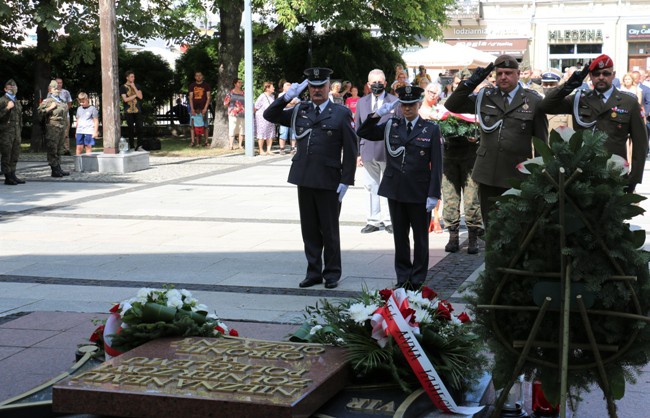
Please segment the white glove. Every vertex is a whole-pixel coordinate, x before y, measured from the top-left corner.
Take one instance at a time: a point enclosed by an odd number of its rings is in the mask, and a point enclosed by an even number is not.
[[[287,92],[282,96],[287,103],[296,97],[307,87],[308,81],[306,78],[302,83],[298,84],[299,83],[292,83],[291,86]]]
[[[427,197],[426,204],[426,210],[427,212],[431,212],[436,206],[438,202],[438,199],[434,197]]]
[[[382,117],[387,114],[391,112],[400,102],[396,100],[395,101],[388,103],[384,103],[375,113],[377,116]]]
[[[342,202],[343,198],[346,193],[349,186],[341,183],[339,185],[337,189],[338,197],[339,202]]]

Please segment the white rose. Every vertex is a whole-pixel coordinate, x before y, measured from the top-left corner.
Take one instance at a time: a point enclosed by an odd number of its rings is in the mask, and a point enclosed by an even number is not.
[[[171,289],[167,291],[166,294],[167,299],[182,299],[182,295],[181,294],[178,290],[174,289]]]
[[[310,335],[313,335],[317,333],[323,327],[320,325],[316,325],[310,329]]]
[[[173,298],[168,298],[167,302],[167,306],[169,307],[173,307],[177,309],[179,309],[183,307],[183,303],[181,299],[176,297],[171,297]]]

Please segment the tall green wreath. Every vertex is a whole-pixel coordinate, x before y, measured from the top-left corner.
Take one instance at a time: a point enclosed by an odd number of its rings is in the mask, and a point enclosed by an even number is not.
[[[640,249],[645,239],[645,230],[632,231],[626,221],[645,212],[638,204],[644,197],[623,192],[627,181],[622,174],[623,160],[608,153],[604,148],[605,134],[586,130],[576,133],[564,131],[563,135],[553,130],[548,146],[535,138],[535,149],[541,156],[520,165],[520,170],[530,173],[525,180],[513,182],[513,188],[499,198],[497,209],[491,212],[491,224],[487,235],[486,268],[472,288],[474,295],[469,300],[476,311],[481,335],[487,340],[494,357],[493,377],[497,388],[506,386],[513,373],[525,373],[532,378],[541,380],[545,395],[552,403],[562,399],[560,389],[561,373],[558,360],[561,355],[562,319],[557,306],[552,306],[541,319],[535,335],[530,335],[540,308],[539,290],[558,288],[556,301],[560,299],[561,280],[549,272],[560,272],[563,260],[568,260],[572,293],[580,292],[588,303],[588,319],[584,318],[572,303],[569,315],[569,371],[567,376],[568,390],[573,395],[595,383],[601,386],[607,399],[610,418],[617,415],[613,400],[623,398],[626,382],[634,383],[650,352],[650,328],[647,317],[650,304],[649,253]],[[561,168],[567,175],[562,224],[558,187]],[[515,370],[523,341],[533,342],[520,371]],[[590,339],[599,346],[597,354],[591,350]],[[560,233],[563,225],[565,242],[561,246]],[[487,306],[512,309],[483,309]]]

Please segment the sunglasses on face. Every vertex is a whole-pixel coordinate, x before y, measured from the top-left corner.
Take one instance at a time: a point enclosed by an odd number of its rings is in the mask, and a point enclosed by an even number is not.
[[[606,77],[608,77],[612,75],[613,73],[612,71],[608,71],[604,70],[605,71],[600,71],[596,70],[598,71],[594,71],[591,73],[593,77],[598,77],[602,75]]]

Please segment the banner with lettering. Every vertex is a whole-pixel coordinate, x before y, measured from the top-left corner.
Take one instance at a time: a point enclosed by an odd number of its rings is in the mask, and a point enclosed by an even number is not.
[[[404,289],[396,289],[386,302],[385,306],[378,309],[373,316],[372,321],[374,330],[373,335],[382,329],[389,334],[395,340],[423,388],[434,404],[440,411],[459,414],[472,415],[482,410],[484,406],[474,407],[457,406],[453,399],[415,336],[414,331],[418,332],[418,327],[409,324],[410,317],[405,319],[402,312],[408,312],[408,301]]]

